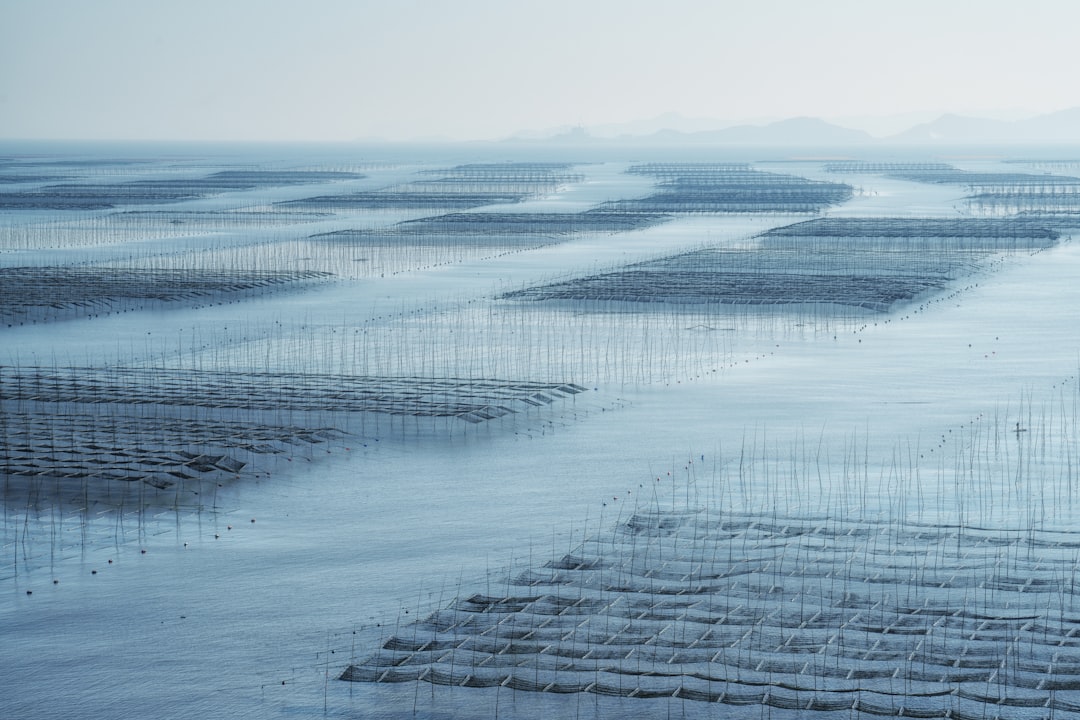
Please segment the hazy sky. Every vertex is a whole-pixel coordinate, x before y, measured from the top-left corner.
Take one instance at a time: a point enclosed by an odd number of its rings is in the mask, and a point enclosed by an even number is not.
[[[739,0],[644,0],[175,0],[0,0],[0,138],[339,140],[376,136],[394,139],[441,135],[459,139],[502,137],[519,130],[642,119],[668,112],[730,121],[809,115],[830,118],[917,112],[1038,114],[1080,105],[1080,3],[1070,0]]]

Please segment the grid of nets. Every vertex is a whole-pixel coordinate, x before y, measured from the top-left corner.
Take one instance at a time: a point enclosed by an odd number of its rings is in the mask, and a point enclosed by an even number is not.
[[[516,248],[542,246],[560,241],[566,237],[587,234],[611,234],[641,229],[665,222],[670,216],[656,214],[585,211],[578,213],[453,213],[401,222],[384,229],[348,229],[314,235],[309,238],[321,242],[337,242],[359,247],[444,247],[462,250],[472,248]]]
[[[33,190],[14,192],[0,192],[0,209],[35,209],[80,210],[105,209],[121,206],[179,202],[212,195],[271,187],[361,179],[364,175],[348,172],[296,170],[225,170],[202,177],[164,178],[107,183],[90,182],[47,185]]]
[[[643,198],[611,201],[598,206],[597,211],[664,213],[816,213],[829,206],[843,202],[852,197],[852,188],[845,184],[813,180],[791,175],[755,170],[744,164],[730,163],[650,163],[629,167],[628,173],[649,176],[657,181],[657,192]]]
[[[281,454],[343,438],[345,434],[336,429],[264,425],[247,422],[173,417],[97,414],[70,412],[28,412],[0,413],[0,474],[9,486],[13,480],[57,481],[70,484],[108,481],[141,482],[161,490],[171,487],[179,481],[231,477],[245,468],[251,455]]]
[[[805,272],[762,272],[762,258],[752,253],[713,253],[708,258],[719,262],[714,268],[699,271],[652,267],[630,269],[505,293],[502,298],[521,300],[576,300],[610,302],[735,305],[745,306],[824,305],[848,306],[879,312],[887,311],[895,302],[910,300],[921,294],[944,287],[945,279],[870,275],[812,274]]]
[[[826,172],[842,174],[879,174],[902,173],[930,173],[955,171],[955,167],[946,163],[934,162],[874,161],[839,161],[825,163],[822,167]]]
[[[961,185],[977,192],[1010,189],[1046,189],[1063,186],[1075,187],[1080,184],[1080,177],[1057,175],[1008,172],[982,172],[970,171],[953,168],[925,168],[916,170],[887,172],[888,176],[898,179],[925,183]]]
[[[570,163],[530,162],[466,164],[447,169],[424,171],[421,178],[414,181],[378,190],[313,197],[277,203],[278,206],[306,209],[341,210],[378,209],[465,209],[495,204],[513,203],[554,193],[566,185],[583,179],[582,174],[573,172]]]
[[[977,214],[1003,216],[1042,213],[1050,214],[1075,212],[1080,206],[1080,177],[1050,173],[1049,171],[1076,170],[1076,162],[1005,161],[1016,163],[1022,162],[1047,171],[1040,174],[1017,172],[979,172],[963,170],[945,163],[907,162],[853,162],[829,162],[822,167],[828,172],[848,174],[863,173],[884,175],[897,179],[926,183],[961,185],[974,194],[965,199],[968,210]],[[1058,222],[1060,227],[1076,227],[1076,223]],[[1048,217],[1045,221],[1054,223],[1054,218]],[[1070,218],[1057,218],[1066,221]]]
[[[787,305],[834,306],[884,312],[897,303],[911,301],[923,295],[944,289],[948,282],[974,271],[990,253],[1043,250],[1054,245],[1061,235],[1037,220],[881,218],[819,218],[766,231],[748,248],[710,248],[630,265],[610,272],[511,291],[501,296],[506,299],[642,302],[649,303],[782,306]]]
[[[150,368],[22,367],[0,366],[0,400],[48,403],[155,405],[186,407],[327,413],[334,412],[358,413],[365,412],[402,416],[456,418],[473,424],[538,407],[584,392],[585,388],[571,383],[555,383],[453,378],[380,377],[303,373],[216,371]]]
[[[466,687],[503,687],[543,693],[590,693],[631,698],[671,698],[726,705],[772,707],[813,712],[846,710],[854,716],[1033,718],[1080,712],[1080,615],[1076,611],[1080,534],[1027,528],[1010,531],[897,523],[691,511],[639,511],[608,535],[590,538],[570,553],[508,578],[502,594],[469,594],[400,629],[368,657],[344,670],[342,680],[379,683],[421,682]]]
[[[316,271],[209,269],[132,268],[97,266],[28,266],[0,268],[0,320],[7,323],[49,320],[64,316],[75,316],[142,308],[147,302],[171,303],[263,292],[274,288],[331,278],[331,273]]]
[[[274,211],[247,209],[232,209],[228,210],[131,210],[113,213],[93,220],[86,224],[106,225],[111,229],[121,229],[126,228],[137,231],[162,227],[166,229],[226,230],[237,228],[280,226],[319,221],[331,217],[330,213]]]
[[[1080,184],[1068,186],[1060,186],[1045,188],[1028,188],[1010,191],[980,192],[966,198],[967,205],[973,212],[990,214],[1025,215],[1039,214],[1045,222],[1055,222],[1065,227],[1074,228],[1080,226],[1075,216],[1080,210]]]
[[[1058,236],[1058,232],[1036,219],[923,218],[903,217],[830,217],[819,218],[772,229],[763,234],[763,238],[790,237],[825,237],[910,239],[928,242],[933,239],[968,239],[982,241],[1005,241],[1006,248],[1018,244],[1024,248],[1048,247]]]
[[[479,233],[484,234],[542,234],[559,235],[583,233],[614,233],[639,229],[667,221],[670,217],[660,214],[585,211],[576,213],[455,213],[403,222],[398,227],[410,233],[463,234]]]

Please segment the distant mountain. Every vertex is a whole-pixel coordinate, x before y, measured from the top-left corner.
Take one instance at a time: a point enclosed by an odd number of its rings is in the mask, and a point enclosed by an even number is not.
[[[668,112],[651,118],[620,123],[614,123],[589,126],[588,131],[591,136],[605,138],[612,138],[626,136],[644,136],[667,130],[676,131],[682,133],[695,133],[720,130],[730,126],[730,122],[726,122],[715,118],[690,118],[674,112]]]
[[[1076,143],[1080,142],[1080,107],[1021,120],[1005,121],[946,114],[931,122],[918,125],[884,140],[891,142],[912,143]]]
[[[675,113],[667,113],[647,120],[591,127],[577,126],[537,132],[522,133],[508,140],[512,142],[540,142],[562,144],[603,144],[608,143],[654,145],[756,145],[833,146],[880,144],[1009,144],[1032,143],[1080,143],[1080,106],[1027,119],[1009,121],[947,114],[929,122],[920,123],[900,133],[877,139],[865,131],[841,126],[818,118],[801,117],[760,124],[746,124],[723,127],[721,121],[686,118]]]
[[[613,137],[597,137],[588,128],[576,127],[547,137],[539,141],[563,144],[606,143],[655,145],[707,145],[711,144],[827,146],[857,144],[863,144],[874,140],[868,133],[838,126],[816,118],[803,117],[779,121],[763,125],[742,125],[720,129],[691,132],[670,128],[666,128],[647,134],[623,134]],[[526,139],[519,137],[514,140]]]
[[[841,127],[817,118],[800,117],[775,122],[764,125],[743,125],[731,127],[721,130],[686,134],[686,138],[695,142],[702,142],[722,144],[799,145],[835,145],[864,144],[874,139],[864,131]]]
[[[1080,142],[1080,106],[1035,117],[1019,123],[1025,132],[1033,141],[1056,142]]]

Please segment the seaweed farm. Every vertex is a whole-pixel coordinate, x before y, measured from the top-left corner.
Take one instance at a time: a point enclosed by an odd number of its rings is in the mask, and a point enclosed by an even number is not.
[[[307,374],[202,372],[155,368],[0,368],[0,438],[4,439],[0,465],[6,498],[24,496],[43,502],[50,492],[63,499],[81,488],[81,496],[124,497],[123,485],[144,483],[164,492],[182,482],[240,480],[240,471],[266,472],[277,463],[265,461],[266,456],[300,452],[305,446],[361,437],[380,425],[369,417],[350,421],[342,415],[383,415],[409,419],[477,424],[562,400],[584,391],[580,386],[448,379],[352,377]],[[333,417],[338,427],[319,426]]]
[[[729,305],[844,305],[875,311],[886,311],[896,302],[909,301],[926,292],[943,289],[944,283],[920,278],[889,278],[878,275],[822,274],[771,272],[763,273],[741,268],[762,260],[756,255],[702,252],[661,263],[651,263],[643,267],[505,294],[505,299],[554,300],[578,300],[604,302],[657,302],[671,304],[711,303]]]
[[[825,172],[840,174],[879,174],[890,178],[922,183],[954,185],[962,186],[969,194],[966,199],[967,210],[975,216],[1014,217],[1018,215],[1050,215],[1077,211],[1077,198],[1080,191],[1080,177],[1043,170],[1039,173],[1016,172],[1010,165],[992,172],[961,169],[945,163],[899,163],[835,162],[824,165]],[[1045,163],[1035,161],[1026,163],[1037,169],[1049,167],[1064,171],[1074,170],[1075,166],[1068,163]]]
[[[461,379],[391,378],[257,373],[195,372],[169,369],[93,368],[0,368],[2,400],[63,404],[121,404],[275,411],[283,414],[320,412],[375,413],[423,417],[452,417],[475,423],[515,412],[515,405],[539,407],[584,390],[574,384],[552,384]]]
[[[602,210],[672,213],[815,213],[852,197],[852,188],[847,185],[752,169],[748,165],[727,163],[651,163],[629,167],[627,172],[653,178],[656,183],[656,192],[643,198],[612,201],[601,206]]]
[[[49,492],[78,496],[124,496],[123,485],[144,483],[162,491],[181,483],[208,479],[218,482],[231,479],[248,465],[253,455],[295,453],[300,448],[342,438],[342,433],[331,428],[275,427],[202,419],[184,419],[159,415],[118,415],[95,413],[54,415],[43,412],[4,412],[4,454],[0,466],[5,477],[5,493],[12,493],[12,484],[18,482],[34,486],[30,493],[40,495]]]
[[[94,210],[136,205],[154,205],[164,203],[174,203],[232,191],[257,189],[274,186],[307,184],[361,179],[362,175],[353,173],[297,171],[225,170],[202,177],[160,179],[110,183],[55,184],[20,192],[0,192],[0,209]]]
[[[454,234],[459,235],[562,235],[584,233],[612,233],[640,229],[671,219],[666,215],[637,213],[620,213],[588,211],[578,213],[456,213],[408,221],[400,224],[409,234],[430,235]]]
[[[341,678],[352,682],[423,683],[444,687],[493,689],[521,704],[528,693],[596,696],[631,700],[615,706],[630,714],[663,712],[675,706],[713,707],[713,713],[688,711],[690,717],[724,715],[759,707],[793,717],[833,716],[841,712],[871,717],[1012,718],[1079,712],[1080,656],[1076,652],[1076,570],[1080,541],[1074,531],[997,533],[970,529],[724,512],[637,511],[608,534],[590,537],[568,554],[508,578],[497,594],[469,594],[400,629],[364,662],[347,668]]]
[[[1034,252],[1053,246],[1060,234],[1035,220],[947,220],[912,218],[822,218],[774,228],[758,236],[754,245],[741,249],[705,249],[630,265],[617,271],[504,293],[507,300],[546,300],[686,304],[845,306],[884,313],[898,303],[912,301],[945,288],[947,283],[973,271],[980,260],[1000,252]]]
[[[397,265],[390,256],[404,256],[420,247],[431,252],[447,251],[446,260],[434,259],[428,264],[437,264],[453,259],[461,260],[471,253],[530,249],[562,241],[568,237],[589,234],[609,234],[646,228],[669,220],[667,215],[586,211],[578,213],[496,213],[454,213],[403,221],[386,228],[340,230],[311,236],[310,241],[380,253],[379,266]]]
[[[168,303],[193,302],[209,298],[219,299],[265,292],[277,286],[323,280],[330,274],[310,271],[251,271],[243,273],[197,269],[161,269],[45,266],[0,268],[0,321],[10,325],[51,321],[85,315],[139,310]]]
[[[837,718],[910,717],[1020,720],[1080,717],[1080,661],[1076,575],[1080,561],[1080,370],[1073,309],[1080,301],[1074,155],[1042,148],[980,156],[866,146],[840,158],[781,148],[619,146],[568,144],[242,146],[60,145],[46,153],[7,143],[0,158],[0,643],[0,717],[144,718],[179,708],[191,716],[273,718]]]
[[[388,210],[392,209],[459,210],[491,205],[522,202],[527,199],[552,194],[568,184],[581,181],[584,176],[573,171],[571,164],[543,162],[467,163],[444,170],[426,170],[422,176],[409,182],[372,191],[304,198],[280,203],[285,206],[304,210],[347,209]]]

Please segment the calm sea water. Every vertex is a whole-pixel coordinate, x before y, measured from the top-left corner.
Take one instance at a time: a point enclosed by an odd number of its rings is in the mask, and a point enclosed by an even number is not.
[[[1007,258],[998,269],[957,285],[946,299],[858,323],[739,322],[703,343],[676,322],[650,335],[658,368],[649,384],[587,383],[589,392],[567,403],[485,426],[434,431],[399,421],[353,430],[357,441],[278,462],[267,476],[221,488],[211,502],[125,515],[5,502],[0,579],[0,717],[110,718],[163,717],[357,717],[465,713],[475,698],[464,692],[435,708],[409,688],[391,691],[335,681],[344,667],[408,621],[459,596],[500,588],[511,568],[535,566],[651,504],[732,503],[758,510],[919,514],[920,520],[951,522],[962,512],[1008,525],[1034,512],[1060,526],[1076,519],[1046,486],[1010,496],[979,481],[964,487],[953,476],[959,456],[946,438],[979,421],[984,444],[1022,418],[1057,413],[1073,428],[1077,345],[1074,334],[1080,254],[1068,243],[1039,256]],[[686,218],[645,234],[574,240],[552,248],[495,259],[475,259],[392,278],[356,280],[283,297],[212,308],[161,310],[0,330],[0,363],[59,365],[175,361],[185,333],[199,337],[203,357],[254,362],[270,348],[289,346],[301,362],[333,367],[320,352],[353,347],[331,337],[340,328],[371,319],[395,359],[440,345],[422,334],[453,329],[504,328],[498,339],[473,334],[462,344],[478,357],[507,352],[501,368],[559,367],[542,353],[514,355],[508,334],[517,333],[526,348],[560,335],[562,321],[537,312],[525,323],[492,300],[493,289],[695,247],[719,238],[748,238],[772,220]],[[580,161],[585,183],[566,191],[584,205],[613,198],[627,163],[642,161],[746,161],[765,169],[823,177],[822,157],[952,159],[960,167],[1006,171],[999,148],[909,149],[556,147],[518,144],[451,146],[85,144],[0,142],[0,162],[134,158],[136,173],[151,176],[224,167],[370,167],[374,178],[467,162]],[[833,213],[953,216],[960,190],[864,177],[865,192]],[[895,467],[897,447],[925,455],[919,484],[878,482]],[[619,341],[593,344],[586,339],[570,346],[600,367],[633,359],[611,356]],[[223,327],[251,330],[283,325],[271,344],[239,343]],[[70,219],[57,213],[7,213],[0,218],[9,228]],[[758,463],[749,486],[731,480],[748,449]],[[399,317],[425,305],[438,308],[442,324]],[[638,333],[642,324],[630,313],[603,326]],[[1064,157],[1062,149],[1022,148],[1024,157]],[[801,477],[809,454],[826,479]],[[720,371],[702,375],[707,350]],[[0,252],[0,265],[12,266],[16,255]],[[85,259],[80,250],[48,259]],[[514,702],[536,708],[519,692]]]

